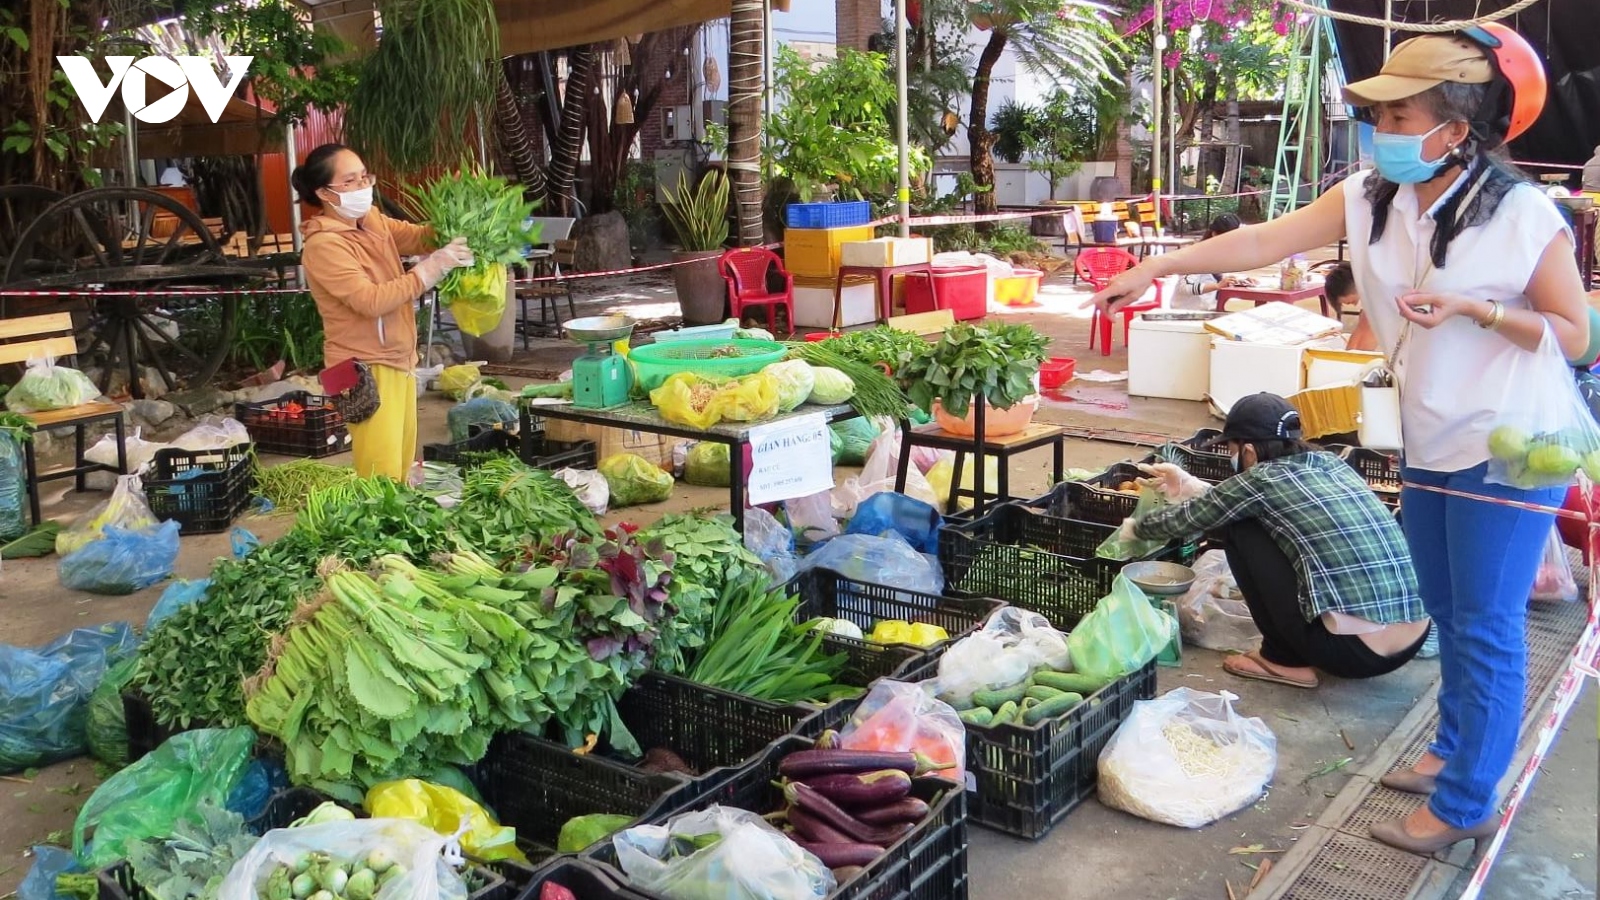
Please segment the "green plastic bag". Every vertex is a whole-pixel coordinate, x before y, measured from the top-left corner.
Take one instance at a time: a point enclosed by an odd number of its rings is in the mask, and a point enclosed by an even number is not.
[[[1154,606],[1142,590],[1120,574],[1115,580],[1110,594],[1100,600],[1095,609],[1083,618],[1068,636],[1068,647],[1073,670],[1107,684],[1122,676],[1138,670],[1168,647],[1175,627],[1172,617]]]
[[[122,694],[137,667],[138,659],[135,654],[110,667],[90,696],[87,708],[86,735],[89,752],[95,758],[116,769],[128,764],[129,749],[124,706]]]
[[[689,484],[714,487],[728,487],[731,482],[730,449],[728,445],[714,442],[700,441],[690,448],[686,456],[684,475],[683,480]]]
[[[671,496],[674,483],[672,476],[638,455],[624,453],[608,457],[599,464],[598,470],[606,480],[610,493],[610,506],[616,508],[664,501]]]
[[[864,417],[856,417],[830,425],[830,431],[839,440],[839,446],[834,455],[834,464],[853,465],[864,465],[871,445],[881,432],[879,426],[871,419]]]
[[[147,838],[163,839],[172,834],[175,822],[196,817],[202,801],[223,808],[250,764],[257,737],[252,728],[240,727],[229,729],[201,729],[177,734],[150,754],[110,777],[94,792],[77,817],[73,831],[74,851],[89,869],[99,869],[125,857],[131,846]]]
[[[1143,558],[1162,549],[1168,543],[1164,540],[1122,539],[1118,530],[1100,544],[1096,552],[1098,557],[1112,560],[1125,561]],[[1141,483],[1138,498],[1132,518],[1137,520],[1169,504],[1164,495],[1153,485]]]

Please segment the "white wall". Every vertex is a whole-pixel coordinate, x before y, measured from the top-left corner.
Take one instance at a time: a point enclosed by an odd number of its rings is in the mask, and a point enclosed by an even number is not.
[[[773,27],[775,43],[834,43],[836,34],[835,0],[792,0],[790,11],[773,13]]]

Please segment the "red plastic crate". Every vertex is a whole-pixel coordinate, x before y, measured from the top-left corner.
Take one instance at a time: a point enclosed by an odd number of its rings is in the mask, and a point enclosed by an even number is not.
[[[1043,389],[1058,389],[1074,378],[1075,368],[1075,359],[1068,357],[1050,357],[1040,368],[1040,384]]]
[[[929,276],[925,273],[910,273],[905,278],[905,302],[907,314],[931,312],[940,309],[950,310],[957,320],[982,319],[987,313],[989,274],[985,267],[935,267],[932,274],[938,298],[929,289]]]

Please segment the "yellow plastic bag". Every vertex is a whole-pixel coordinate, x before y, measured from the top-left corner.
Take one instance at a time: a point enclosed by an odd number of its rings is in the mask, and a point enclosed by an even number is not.
[[[926,478],[939,502],[939,509],[947,508],[954,475],[954,465],[950,459],[942,459],[927,471]],[[999,475],[998,461],[996,457],[985,456],[984,485],[986,494],[992,494],[998,489]],[[965,454],[961,487],[969,492],[974,490],[973,461],[971,454]],[[964,510],[969,509],[974,505],[970,498],[963,497],[959,502],[958,509]]]
[[[467,830],[461,839],[462,850],[468,855],[484,862],[511,861],[527,864],[528,860],[517,847],[515,828],[500,825],[478,804],[452,788],[412,779],[378,783],[367,792],[364,803],[367,812],[375,818],[398,818],[420,823],[443,835],[453,835],[466,817]]]
[[[456,271],[462,272],[448,288],[441,286],[440,298],[448,307],[460,328],[465,334],[478,337],[495,329],[500,323],[506,309],[507,273],[504,264],[492,263],[482,270],[475,268]]]
[[[473,364],[451,366],[444,368],[438,378],[439,390],[452,400],[463,401],[468,390],[480,380],[481,374],[479,367]]]
[[[661,386],[650,392],[650,399],[665,420],[703,430],[725,421],[747,422],[773,415],[778,411],[779,395],[777,382],[771,376],[761,373],[730,380],[711,379],[692,372],[678,372],[668,377]]]

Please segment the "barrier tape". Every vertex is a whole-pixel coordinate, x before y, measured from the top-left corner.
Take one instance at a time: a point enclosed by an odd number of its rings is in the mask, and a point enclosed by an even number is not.
[[[1507,795],[1498,827],[1459,900],[1477,900],[1503,847],[1511,825],[1523,801],[1530,792],[1541,766],[1579,695],[1585,678],[1600,676],[1600,609],[1595,602],[1595,591],[1600,582],[1600,518],[1595,514],[1593,491],[1588,484],[1580,482],[1584,510],[1557,509],[1544,505],[1491,497],[1458,490],[1403,482],[1403,487],[1531,511],[1554,513],[1558,517],[1585,521],[1588,526],[1588,557],[1591,565],[1587,623],[1568,660],[1547,715],[1543,719],[1533,751]]]

